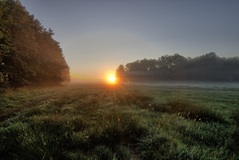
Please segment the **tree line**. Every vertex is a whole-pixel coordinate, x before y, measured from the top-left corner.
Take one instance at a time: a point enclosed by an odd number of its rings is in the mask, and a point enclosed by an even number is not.
[[[233,57],[229,58],[221,57],[217,56],[215,52],[211,52],[204,55],[193,58],[190,57],[186,58],[179,54],[170,55],[166,55],[162,56],[157,59],[148,59],[138,60],[134,62],[129,63],[125,65],[120,65],[116,71],[119,78],[123,81],[193,81],[230,82],[239,82],[239,57]]]
[[[69,68],[65,60],[61,49],[59,43],[53,39],[53,30],[44,28],[41,23],[22,6],[19,0],[0,0],[0,92],[9,87],[14,88],[26,86],[39,85],[59,84],[65,81],[69,81]]]

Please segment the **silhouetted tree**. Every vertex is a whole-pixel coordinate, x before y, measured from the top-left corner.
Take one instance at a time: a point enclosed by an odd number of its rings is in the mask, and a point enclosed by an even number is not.
[[[221,58],[217,56],[215,52],[211,52],[204,55],[198,57],[192,58],[186,58],[178,54],[170,55],[166,55],[162,56],[156,60],[150,59],[137,60],[137,61],[126,64],[125,67],[121,65],[120,68],[125,68],[124,71],[120,75],[126,79],[132,81],[156,81],[160,80],[171,81],[239,81],[239,57],[225,58]]]
[[[69,80],[69,68],[63,56],[62,51],[58,43],[52,38],[53,32],[51,29],[47,30],[42,26],[40,22],[27,12],[18,0],[1,0],[0,3],[0,90],[4,90],[4,88],[9,87],[19,87],[31,85],[54,84],[58,84],[65,80]]]

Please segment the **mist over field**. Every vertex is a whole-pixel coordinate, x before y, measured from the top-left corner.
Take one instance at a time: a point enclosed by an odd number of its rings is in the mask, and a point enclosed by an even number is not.
[[[146,86],[159,87],[177,87],[189,87],[196,88],[194,87],[203,88],[228,88],[232,89],[235,88],[239,88],[239,83],[237,82],[233,83],[231,82],[225,83],[227,82],[190,82],[192,81],[187,82],[183,81],[185,82],[141,82],[143,83],[137,82],[129,82],[131,81],[124,83],[124,85]]]
[[[141,160],[217,160],[239,160],[239,86],[238,27],[239,4],[237,0],[226,1],[192,1],[182,0],[178,1],[134,0],[130,1],[86,0],[77,1],[17,0],[0,0],[0,160]]]

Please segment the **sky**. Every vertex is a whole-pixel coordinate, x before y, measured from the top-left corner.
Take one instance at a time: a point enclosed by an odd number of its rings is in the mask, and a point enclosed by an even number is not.
[[[211,52],[216,52],[217,56],[226,57],[239,56],[239,0],[20,0],[22,4],[30,14],[33,14],[41,23],[46,28],[51,28],[55,33],[53,38],[60,43],[65,58],[70,68],[71,76],[73,80],[95,80],[102,79],[106,72],[113,71],[121,64],[126,65],[124,64],[145,58],[150,59],[157,59],[163,55],[178,53],[186,57],[196,57]]]

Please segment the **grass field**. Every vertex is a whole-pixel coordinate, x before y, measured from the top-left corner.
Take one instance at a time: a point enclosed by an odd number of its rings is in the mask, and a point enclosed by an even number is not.
[[[16,91],[9,90],[6,94],[0,96],[0,159],[25,159],[23,160],[64,159],[80,160],[89,159],[103,159],[101,160],[114,159],[124,160],[133,159],[183,159],[203,160],[220,159],[226,160],[231,159],[239,159],[239,88],[209,88],[178,86],[140,86],[120,85],[114,86],[99,84],[83,84],[64,87],[37,89],[20,89]]]

